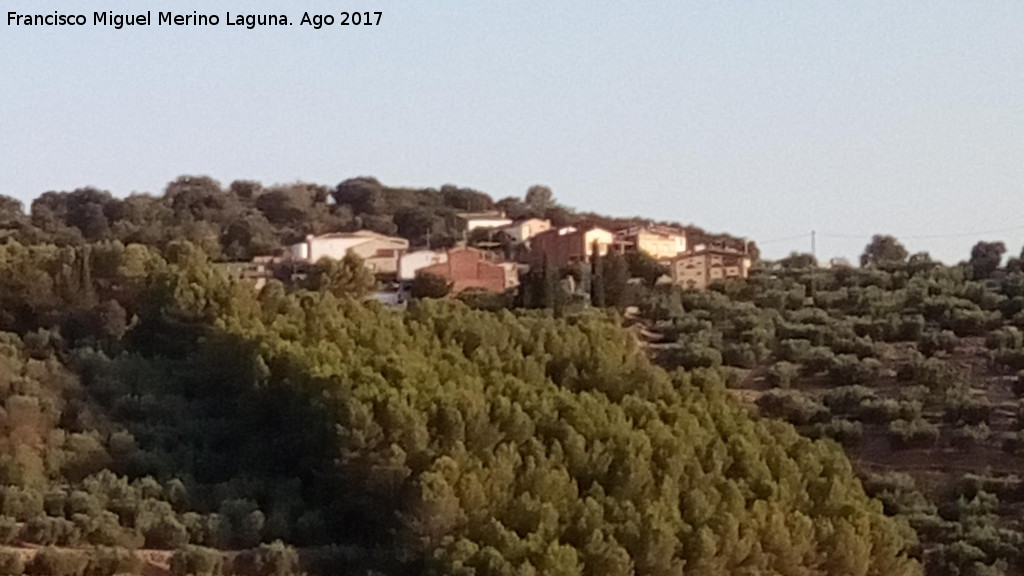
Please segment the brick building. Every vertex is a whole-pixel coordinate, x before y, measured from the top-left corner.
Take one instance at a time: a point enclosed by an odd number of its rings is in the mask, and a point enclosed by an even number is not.
[[[447,252],[447,261],[420,268],[416,271],[416,275],[431,274],[447,279],[452,285],[451,292],[456,293],[473,288],[496,292],[502,292],[519,284],[514,265],[510,263],[493,262],[483,251],[468,247],[453,248]]]
[[[613,232],[597,227],[585,228],[565,227],[546,231],[532,238],[530,244],[529,263],[533,266],[542,266],[546,259],[548,264],[557,268],[577,262],[585,261],[591,257],[595,246],[600,256],[606,255],[613,244],[615,239]]]

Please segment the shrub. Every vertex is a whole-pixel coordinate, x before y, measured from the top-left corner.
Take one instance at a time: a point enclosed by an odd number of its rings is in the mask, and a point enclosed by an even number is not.
[[[723,365],[744,368],[752,368],[756,366],[758,362],[758,357],[757,353],[752,345],[745,343],[729,343],[724,345],[721,352]]]
[[[877,378],[881,367],[880,363],[872,358],[861,360],[851,354],[844,354],[835,357],[828,368],[829,379],[835,385],[847,385],[866,384],[871,382]]]
[[[464,303],[471,308],[496,312],[503,309],[511,309],[514,305],[514,293],[507,292],[503,293],[497,293],[480,289],[469,289],[458,294],[456,298]]]
[[[944,416],[945,421],[952,424],[976,425],[983,422],[989,422],[991,414],[991,405],[987,398],[983,397],[977,398],[963,394],[951,395],[946,400]]]
[[[927,400],[931,398],[932,392],[928,387],[919,385],[915,386],[909,386],[899,389],[899,397],[904,400],[918,402],[923,404]]]
[[[216,550],[195,546],[188,546],[173,553],[170,562],[170,571],[173,576],[218,576],[222,574],[224,558],[222,554]]]
[[[897,336],[898,341],[917,341],[923,333],[925,328],[925,318],[921,315],[902,316],[898,327]]]
[[[871,422],[883,424],[897,420],[915,420],[921,416],[921,403],[914,401],[899,401],[888,399],[881,399],[865,400],[860,406],[856,414],[857,418],[866,422]]]
[[[824,406],[807,396],[796,391],[788,390],[771,390],[760,397],[757,401],[757,405],[765,415],[772,417],[783,419],[793,424],[800,425],[823,421],[829,416],[829,411]]]
[[[258,548],[241,553],[236,558],[233,564],[233,572],[256,576],[288,576],[298,573],[299,567],[299,560],[297,552],[291,547],[285,545],[279,540],[269,544],[261,544]]]
[[[816,346],[822,346],[825,342],[829,329],[828,327],[823,325],[783,322],[777,327],[780,338],[805,340]]]
[[[879,349],[882,345],[876,345],[871,338],[836,338],[831,342],[830,347],[836,354],[851,354],[861,359],[878,357]]]
[[[939,512],[944,518],[962,521],[971,517],[989,515],[999,510],[1000,502],[997,495],[981,490],[969,497],[962,493],[958,498],[945,501],[939,508]]]
[[[897,381],[902,382],[910,382],[916,379],[918,374],[921,369],[921,365],[925,362],[925,357],[919,352],[915,351],[911,351],[912,356],[908,361],[898,366],[896,374]]]
[[[99,547],[92,550],[85,572],[85,576],[112,576],[116,574],[137,574],[142,564],[141,560],[134,552],[121,548]]]
[[[869,495],[874,496],[881,492],[916,491],[916,485],[913,477],[908,474],[901,472],[890,472],[881,473],[868,473],[864,481],[864,489]]]
[[[1015,327],[1002,327],[987,334],[985,342],[987,348],[991,350],[1010,349],[1019,349],[1024,348],[1024,333]]]
[[[779,343],[776,354],[779,359],[794,363],[802,363],[809,353],[811,349],[811,344],[808,340],[792,339],[782,339]]]
[[[66,550],[60,550],[49,546],[39,549],[26,568],[26,573],[31,575],[46,576],[82,576],[88,563],[87,557],[81,552]]]
[[[0,545],[5,545],[13,543],[18,537],[21,527],[15,519],[8,516],[0,516]]]
[[[1024,370],[1024,349],[1015,350],[1009,349],[1001,349],[995,353],[993,359],[997,363],[1003,365],[1011,369],[1020,370]]]
[[[81,534],[78,528],[73,522],[63,518],[54,518],[43,516],[38,516],[27,521],[20,532],[20,539],[26,542],[44,545],[74,546],[78,544]]]
[[[816,346],[809,351],[805,357],[803,363],[803,372],[808,375],[813,375],[828,371],[832,366],[835,360],[835,355],[831,349],[821,346]]]
[[[913,361],[900,367],[897,378],[905,382],[909,381],[929,388],[933,391],[938,392],[946,390],[956,382],[956,371],[944,361],[934,358],[929,358],[922,361]]]
[[[25,566],[20,553],[15,550],[0,550],[0,574],[7,576],[20,576],[25,571]]]
[[[841,418],[835,418],[824,423],[819,423],[815,425],[812,431],[812,436],[820,438],[825,437],[833,439],[845,446],[853,446],[859,443],[863,434],[863,428],[862,423]]]
[[[952,352],[956,349],[957,343],[957,336],[952,332],[944,330],[940,332],[934,331],[925,332],[917,341],[918,349],[922,354],[929,357],[933,356],[940,351],[947,352]]]
[[[1003,301],[1000,305],[1000,311],[1007,320],[1012,320],[1024,310],[1024,296],[1017,295]]]
[[[161,549],[174,549],[185,545],[189,542],[188,532],[185,526],[172,515],[164,515],[146,527],[143,532],[146,547]]]
[[[951,317],[949,324],[956,336],[980,336],[1000,325],[1002,320],[1001,314],[997,312],[987,312],[980,310],[955,309]]]
[[[1001,500],[1009,502],[1018,502],[1024,499],[1024,482],[1015,475],[1003,477],[996,477],[971,474],[965,474],[961,479],[958,493],[972,499],[980,491],[995,493]]]
[[[86,492],[79,490],[75,490],[68,495],[66,502],[66,514],[69,516],[76,514],[83,514],[91,516],[99,514],[103,507],[95,496]]]
[[[771,386],[777,388],[790,388],[794,380],[798,375],[799,371],[797,366],[787,361],[779,361],[772,365],[766,374],[766,382]]]
[[[919,418],[911,421],[901,419],[891,422],[888,428],[888,435],[891,444],[894,449],[920,448],[933,446],[939,437],[939,430],[937,426]]]
[[[1015,395],[1019,397],[1024,397],[1024,370],[1020,370],[1017,374],[1012,383],[1012,389]]]
[[[65,517],[66,511],[68,496],[64,490],[56,489],[48,492],[43,496],[44,504],[44,513],[49,516],[56,517]]]
[[[0,489],[0,514],[13,517],[19,521],[24,521],[44,513],[44,502],[42,494],[35,489],[16,486],[5,486]]]
[[[843,386],[829,390],[824,394],[823,399],[824,404],[834,413],[842,413],[849,414],[854,412],[867,400],[877,399],[875,391],[864,386],[855,385],[853,386]]]
[[[256,546],[260,541],[262,528],[266,518],[255,502],[245,499],[232,499],[223,501],[219,509],[220,516],[226,520],[231,530],[231,546],[237,548],[245,548]]]
[[[144,544],[144,538],[133,529],[122,526],[117,515],[108,511],[103,511],[94,516],[88,516],[81,514],[73,515],[72,520],[81,532],[83,540],[93,545],[138,548]]]
[[[672,350],[670,357],[673,362],[684,369],[690,370],[698,368],[708,368],[717,367],[722,364],[722,357],[721,353],[713,348],[700,344],[692,342],[688,342]]]
[[[922,539],[926,539],[932,541],[948,541],[956,538],[958,534],[962,533],[962,528],[959,523],[947,521],[933,513],[914,513],[908,516],[909,523]],[[930,560],[929,566],[933,565]]]
[[[744,385],[744,378],[741,370],[733,367],[726,366],[721,369],[720,373],[726,387],[732,389],[738,388]]]
[[[416,299],[431,298],[442,298],[449,294],[452,284],[444,277],[433,274],[418,274],[412,283],[411,288],[411,296]]]
[[[1001,449],[1006,452],[1013,454],[1018,453],[1024,446],[1024,433],[1020,432],[1007,432],[1000,435],[1001,445]]]
[[[952,445],[960,449],[968,449],[984,442],[991,436],[991,430],[987,424],[982,423],[976,426],[963,426],[953,430],[950,439]]]

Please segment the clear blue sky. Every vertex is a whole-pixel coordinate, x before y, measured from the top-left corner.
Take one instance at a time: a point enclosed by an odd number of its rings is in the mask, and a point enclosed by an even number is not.
[[[769,242],[818,230],[818,256],[857,256],[874,231],[903,236],[908,247],[948,261],[963,259],[977,239],[1002,239],[1016,255],[1024,240],[1024,1],[758,1],[542,2],[538,1],[186,2],[174,0],[3,1],[0,26],[0,192],[26,201],[44,192],[92,185],[123,196],[135,191],[158,193],[179,174],[207,174],[223,182],[254,178],[268,184],[301,180],[333,185],[349,176],[372,175],[391,185],[438,186],[449,182],[482,190],[495,196],[522,195],[531,184],[549,184],[561,202],[581,209],[677,220],[760,240],[769,258],[810,247],[808,238]],[[36,28],[7,26],[6,12],[170,10],[286,14],[297,22],[303,11],[335,13],[346,8],[384,11],[380,27],[286,28]]]

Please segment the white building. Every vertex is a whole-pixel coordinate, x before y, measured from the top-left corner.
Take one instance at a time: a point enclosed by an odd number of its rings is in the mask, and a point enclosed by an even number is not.
[[[500,228],[512,224],[512,220],[508,218],[501,212],[483,212],[479,213],[462,213],[457,216],[464,222],[465,230],[468,233],[476,229]]]
[[[302,242],[292,245],[289,249],[292,258],[309,262],[317,262],[320,258],[325,257],[339,260],[344,258],[349,249],[369,240],[357,233],[336,233],[317,236],[309,236]]]
[[[532,218],[518,221],[503,227],[500,230],[519,243],[524,242],[531,238],[552,228],[550,221],[545,219]]]
[[[355,232],[331,233],[318,236],[309,236],[302,242],[290,246],[289,251],[291,258],[311,263],[315,263],[324,257],[339,260],[351,253],[362,258],[366,267],[376,274],[396,274],[398,267],[398,260],[406,251],[409,245],[408,241],[402,238],[388,236],[365,230]]]
[[[440,252],[427,250],[405,253],[399,260],[398,269],[398,280],[405,282],[414,280],[416,276],[416,271],[425,267],[448,262],[448,252]]]

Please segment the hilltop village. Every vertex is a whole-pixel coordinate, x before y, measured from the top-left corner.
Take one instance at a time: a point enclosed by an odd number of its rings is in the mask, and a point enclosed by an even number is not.
[[[454,295],[469,291],[501,293],[516,289],[530,271],[554,270],[559,279],[569,276],[573,270],[591,267],[600,258],[643,254],[645,259],[661,268],[655,282],[676,284],[691,289],[704,289],[714,280],[746,276],[753,262],[745,239],[722,236],[711,238],[704,234],[690,234],[685,227],[649,224],[610,229],[591,224],[554,226],[549,219],[535,218],[510,219],[502,212],[457,213],[458,227],[464,238],[451,248],[433,249],[428,246],[411,247],[409,240],[364,229],[348,232],[333,232],[308,236],[273,255],[257,256],[249,263],[225,263],[223,267],[253,281],[260,289],[272,278],[295,282],[304,279],[323,258],[339,261],[354,255],[376,281],[373,297],[386,304],[401,304],[410,299],[416,279],[436,279],[445,285],[444,293]],[[588,283],[577,281],[567,288],[573,293],[589,294]]]

